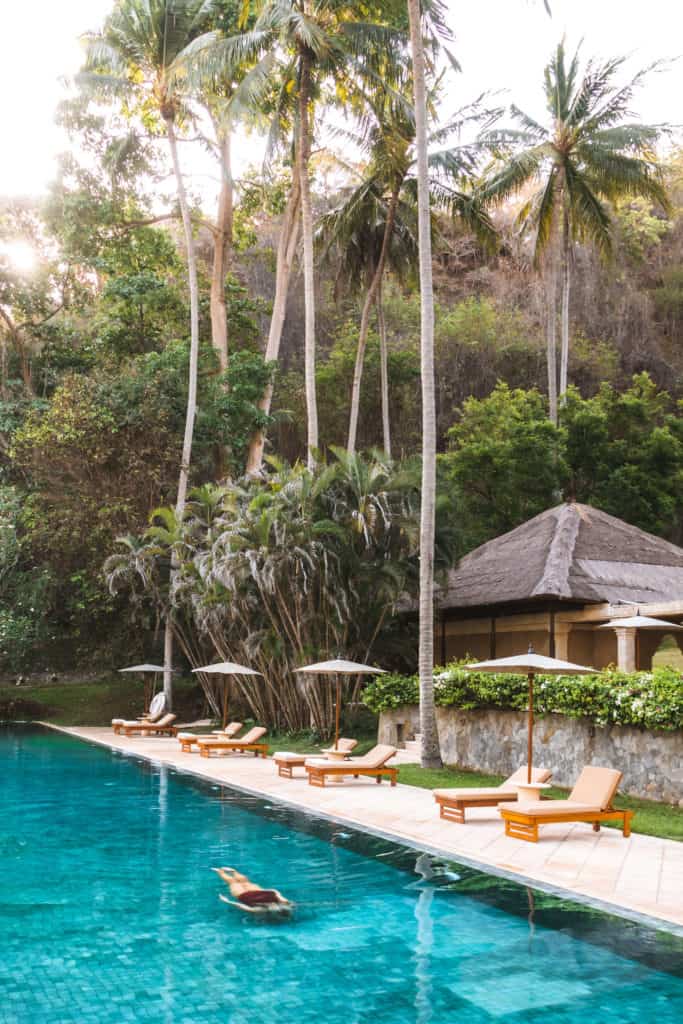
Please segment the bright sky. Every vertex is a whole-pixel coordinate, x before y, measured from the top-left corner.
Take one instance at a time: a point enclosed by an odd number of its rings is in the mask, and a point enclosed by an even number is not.
[[[570,47],[584,38],[583,53],[604,57],[631,53],[633,70],[659,57],[676,58],[681,37],[676,12],[678,4],[665,0],[551,0],[553,19],[547,17],[541,0],[478,0],[474,3],[448,0],[456,43],[454,49],[464,69],[454,89],[453,104],[455,108],[485,90],[508,90],[500,102],[513,101],[533,115],[542,115],[540,88],[544,63],[564,31]],[[54,108],[64,92],[59,78],[75,74],[81,61],[78,34],[99,27],[113,0],[36,0],[32,3],[3,4],[0,40],[0,85],[3,152],[0,161],[0,196],[43,193],[55,172],[57,154],[66,146],[63,136],[53,123]],[[645,120],[680,122],[683,90],[683,59],[664,72],[653,76],[637,99],[636,113]],[[207,185],[206,168],[193,165],[190,184],[204,193]],[[258,151],[253,144],[240,147],[252,161]]]

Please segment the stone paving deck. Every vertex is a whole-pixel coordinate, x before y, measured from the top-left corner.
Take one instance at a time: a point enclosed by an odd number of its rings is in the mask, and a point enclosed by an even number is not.
[[[602,903],[631,916],[642,915],[683,929],[683,843],[635,834],[626,840],[618,830],[605,828],[594,834],[590,825],[580,823],[543,826],[537,845],[505,837],[496,808],[468,810],[468,821],[464,826],[440,820],[431,792],[400,784],[392,789],[386,782],[379,786],[371,779],[348,779],[344,785],[330,784],[324,788],[310,787],[302,770],[295,779],[280,779],[271,760],[233,754],[223,757],[203,758],[197,753],[181,753],[178,740],[117,736],[108,728],[81,727],[62,730],[73,736],[163,764],[273,800],[280,800],[312,814],[321,814],[363,829],[499,871],[529,882]]]

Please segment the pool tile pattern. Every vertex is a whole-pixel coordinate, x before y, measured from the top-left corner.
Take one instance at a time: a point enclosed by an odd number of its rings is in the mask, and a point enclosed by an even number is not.
[[[361,1024],[574,1024],[578,1021],[678,1024],[683,1017],[683,944],[677,939],[413,850],[235,792],[208,779],[200,783],[168,766],[116,756],[58,734],[17,730],[0,738],[0,852],[4,856],[0,882],[0,1024],[111,1024],[122,1021],[171,1024],[319,1024],[323,1018]],[[224,906],[217,898],[223,886],[208,867],[222,862],[246,868],[254,879],[277,885],[297,902],[297,913],[289,923],[263,923]],[[338,800],[342,786],[328,794]]]
[[[358,826],[378,829],[399,839],[420,843],[537,881],[683,927],[683,843],[636,834],[625,840],[617,830],[605,828],[596,834],[589,825],[579,823],[544,826],[539,843],[532,844],[505,837],[501,821],[495,809],[468,810],[468,822],[461,826],[440,820],[432,795],[427,791],[400,785],[394,788],[378,786],[370,779],[348,780],[346,785],[330,785],[323,789],[308,786],[302,774],[289,780],[279,778],[272,761],[236,755],[208,760],[196,754],[181,753],[177,741],[165,738],[122,738],[103,728],[72,728],[68,733],[188,771],[212,780],[240,786],[267,798],[280,799],[308,811],[329,814]]]

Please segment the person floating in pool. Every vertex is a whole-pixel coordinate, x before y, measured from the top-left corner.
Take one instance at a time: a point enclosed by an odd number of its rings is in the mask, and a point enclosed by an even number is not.
[[[274,913],[290,913],[295,905],[275,889],[266,889],[253,882],[245,875],[230,867],[212,868],[229,887],[232,900],[221,894],[218,895],[222,901],[251,913],[261,914]]]

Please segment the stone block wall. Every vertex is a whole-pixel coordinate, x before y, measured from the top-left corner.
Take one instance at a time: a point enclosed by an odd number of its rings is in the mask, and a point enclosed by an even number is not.
[[[583,765],[590,764],[616,768],[624,773],[620,791],[633,795],[683,805],[683,732],[648,731],[624,726],[599,727],[587,719],[575,719],[551,714],[536,719],[534,737],[535,765],[552,769],[554,783],[571,788]],[[468,711],[440,707],[436,710],[442,760],[447,764],[480,771],[508,775],[526,761],[526,715],[519,712],[493,709]],[[403,707],[380,713],[378,742],[400,745],[419,730],[419,711],[416,705]]]

